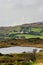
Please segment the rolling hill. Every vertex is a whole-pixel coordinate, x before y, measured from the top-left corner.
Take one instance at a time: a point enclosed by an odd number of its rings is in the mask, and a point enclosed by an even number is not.
[[[14,26],[4,27],[0,27],[0,40],[13,39],[22,39],[35,38],[39,38],[43,39],[43,21],[40,22],[32,23],[19,25],[18,26]]]

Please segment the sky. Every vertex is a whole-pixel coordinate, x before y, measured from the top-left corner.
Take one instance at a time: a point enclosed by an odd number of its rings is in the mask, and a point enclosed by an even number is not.
[[[0,26],[9,26],[13,25],[11,26],[19,25],[27,23],[31,23],[36,22],[43,21],[43,0],[0,0]]]

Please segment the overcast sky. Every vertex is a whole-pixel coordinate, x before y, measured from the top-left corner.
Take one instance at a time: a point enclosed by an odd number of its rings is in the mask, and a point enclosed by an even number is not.
[[[11,25],[17,25],[27,23],[34,22],[43,21],[43,0],[0,0],[0,26],[4,26],[8,25],[6,26]]]

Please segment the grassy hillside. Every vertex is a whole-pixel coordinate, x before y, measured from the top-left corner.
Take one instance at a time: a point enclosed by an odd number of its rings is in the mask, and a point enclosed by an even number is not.
[[[2,41],[8,39],[24,39],[35,38],[39,38],[43,39],[43,23],[32,23],[30,24],[25,24],[17,26],[11,27],[12,26],[8,27],[0,27],[0,41]]]
[[[26,53],[24,52],[20,54],[0,54],[0,65],[34,65],[35,62],[35,64],[36,65],[38,65],[36,63],[42,63],[43,65],[43,51],[42,51],[38,53],[33,53],[35,52],[31,53]]]

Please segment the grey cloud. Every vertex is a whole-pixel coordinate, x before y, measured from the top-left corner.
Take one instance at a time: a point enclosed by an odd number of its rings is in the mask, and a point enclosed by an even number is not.
[[[0,25],[4,25],[2,26],[7,25],[17,25],[21,24],[26,23],[34,22],[43,20],[43,0],[8,0],[10,1],[6,0],[0,0]]]

